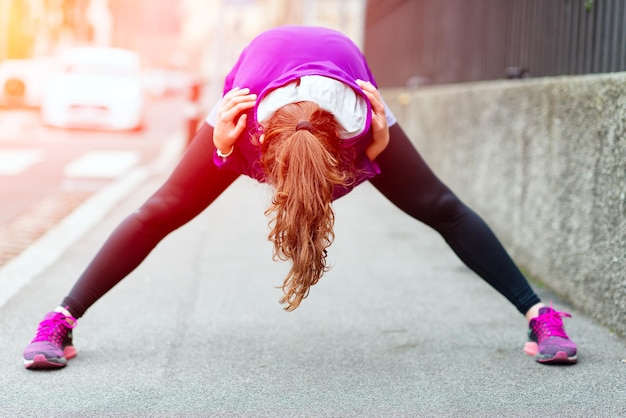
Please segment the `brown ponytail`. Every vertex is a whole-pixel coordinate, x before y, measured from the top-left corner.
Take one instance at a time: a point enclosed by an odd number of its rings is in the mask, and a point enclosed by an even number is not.
[[[270,219],[270,232],[268,238],[274,245],[274,258],[283,261],[292,260],[292,266],[285,279],[282,288],[284,293],[280,300],[281,304],[287,303],[285,310],[293,311],[309,293],[310,287],[315,284],[329,268],[326,258],[326,250],[334,239],[334,213],[331,205],[335,187],[348,184],[353,180],[352,157],[342,149],[337,133],[339,127],[332,115],[311,102],[300,102],[282,107],[267,122],[264,131],[265,137],[261,147],[262,154],[261,163],[268,183],[276,189],[270,206],[265,213]],[[296,126],[302,121],[307,122],[306,129],[296,130]]]

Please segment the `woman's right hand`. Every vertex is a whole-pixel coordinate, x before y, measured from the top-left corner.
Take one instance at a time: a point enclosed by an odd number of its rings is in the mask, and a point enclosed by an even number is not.
[[[222,97],[217,116],[217,121],[214,130],[213,141],[217,149],[224,154],[228,154],[233,148],[234,144],[245,128],[247,119],[247,111],[253,107],[257,98],[257,94],[250,94],[250,90],[246,88],[241,89],[236,87]]]

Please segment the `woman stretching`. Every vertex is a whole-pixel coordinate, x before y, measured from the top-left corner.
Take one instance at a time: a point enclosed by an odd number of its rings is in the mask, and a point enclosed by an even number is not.
[[[146,202],[115,229],[59,306],[45,316],[23,354],[25,367],[31,369],[62,368],[76,353],[72,343],[72,330],[89,307],[138,266],[164,237],[203,212],[241,173],[273,186],[273,197],[266,211],[276,259],[291,261],[291,268],[283,281],[281,302],[287,311],[295,310],[328,269],[326,253],[334,238],[332,202],[367,180],[394,204],[410,216],[436,229],[464,263],[509,300],[529,321],[529,340],[524,350],[542,363],[576,363],[578,349],[563,330],[562,317],[570,315],[544,306],[485,222],[458,199],[430,170],[381,99],[365,59],[355,44],[338,32],[323,28],[287,26],[269,30],[259,35],[247,46],[226,78],[222,98],[200,128],[187,151],[169,178]]]

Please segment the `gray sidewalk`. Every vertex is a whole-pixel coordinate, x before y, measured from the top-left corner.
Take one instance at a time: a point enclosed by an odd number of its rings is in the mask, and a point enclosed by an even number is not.
[[[148,196],[163,180],[157,177],[143,185],[51,265],[0,308],[1,356],[0,416],[169,417],[205,416],[328,417],[464,416],[489,417],[620,417],[626,414],[626,342],[546,290],[537,289],[545,300],[553,299],[556,308],[574,314],[565,322],[569,334],[579,345],[579,364],[565,367],[541,366],[522,353],[526,330],[525,321],[507,301],[466,268],[455,257],[438,235],[399,212],[366,183],[336,203],[336,240],[329,253],[334,266],[294,313],[286,313],[277,302],[287,265],[272,262],[264,209],[269,196],[266,188],[242,177],[202,215],[167,238],[133,274],[96,303],[80,321],[74,339],[79,354],[65,369],[53,372],[32,372],[21,368],[21,352],[44,313],[56,306],[114,226]]]

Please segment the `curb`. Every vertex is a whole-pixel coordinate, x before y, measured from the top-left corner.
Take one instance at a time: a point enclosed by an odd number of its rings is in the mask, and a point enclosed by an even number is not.
[[[89,198],[29,247],[0,269],[0,309],[25,286],[60,258],[64,252],[102,219],[122,200],[149,178],[166,170],[178,159],[182,151],[184,143],[182,134],[175,134],[164,143],[157,158],[151,165],[134,168],[118,180],[107,186]]]

